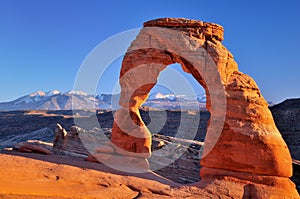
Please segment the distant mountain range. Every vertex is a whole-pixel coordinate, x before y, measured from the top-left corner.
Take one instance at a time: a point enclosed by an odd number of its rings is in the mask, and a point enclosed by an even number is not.
[[[70,91],[63,93],[57,90],[52,90],[47,92],[39,91],[21,97],[13,101],[0,103],[0,110],[51,110],[92,109],[113,110],[119,108],[118,104],[120,95],[118,94],[102,94],[96,95],[88,94],[84,92],[80,91]],[[206,95],[197,96],[193,96],[179,95],[169,94],[155,93],[151,95],[143,105],[144,107],[148,107],[156,109],[177,110],[193,110],[197,109],[204,110],[206,105]]]

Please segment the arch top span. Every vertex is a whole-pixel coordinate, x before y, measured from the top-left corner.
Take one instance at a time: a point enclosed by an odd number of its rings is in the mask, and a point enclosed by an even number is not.
[[[204,38],[201,36],[204,36],[208,38],[214,38],[218,40],[219,41],[223,41],[224,39],[224,31],[223,27],[217,24],[213,23],[205,22],[197,20],[194,20],[182,18],[161,18],[152,20],[143,23],[144,27],[159,27],[170,28],[177,31],[181,31],[186,33],[197,38]]]

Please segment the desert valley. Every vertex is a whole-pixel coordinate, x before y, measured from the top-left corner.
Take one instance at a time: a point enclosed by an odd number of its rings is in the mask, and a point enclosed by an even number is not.
[[[65,186],[73,186],[78,188],[80,184],[89,181],[82,189],[99,189],[98,198],[112,197],[108,193],[119,193],[115,198],[133,198],[139,195],[162,198],[175,197],[196,197],[195,192],[184,188],[174,191],[170,192],[171,187],[187,185],[200,181],[199,172],[200,168],[201,150],[206,131],[209,115],[208,111],[201,111],[199,128],[194,141],[175,138],[182,115],[192,121],[196,120],[195,111],[188,111],[184,112],[171,110],[167,112],[167,120],[161,130],[153,135],[153,150],[164,149],[164,157],[171,157],[176,155],[180,149],[185,152],[171,164],[157,170],[151,174],[126,174],[128,179],[124,180],[124,173],[113,169],[102,164],[87,162],[88,152],[78,138],[75,142],[70,138],[69,147],[62,149],[60,153],[52,149],[55,135],[56,124],[60,124],[69,132],[71,127],[75,125],[73,117],[78,117],[83,120],[88,120],[88,111],[82,111],[82,116],[78,115],[74,116],[72,111],[62,110],[49,111],[45,110],[28,110],[24,111],[0,111],[1,153],[1,168],[7,168],[9,173],[2,172],[1,181],[1,187],[12,186],[6,189],[1,188],[1,198],[37,198],[41,195],[63,198],[83,198],[79,194],[72,195],[75,190],[69,189],[58,191],[60,186],[56,176],[64,180]],[[295,161],[293,166],[294,170],[292,179],[299,190],[300,184],[300,165],[298,161],[300,157],[300,140],[296,140],[300,129],[299,122],[300,108],[300,99],[291,99],[270,107],[276,124],[288,146]],[[104,134],[110,137],[113,120],[113,111],[90,111],[96,115]],[[141,109],[141,114],[146,124],[150,123],[149,114],[154,118],[164,114],[164,110]],[[36,184],[32,190],[25,186],[27,182],[20,182],[25,178]],[[73,182],[65,172],[67,170],[81,178]],[[107,185],[99,185],[92,180],[94,174],[98,181],[104,180]],[[53,187],[54,190],[43,191],[35,186]],[[150,166],[155,167],[160,162],[155,159],[150,160]],[[93,198],[97,195],[85,195],[88,191],[82,190],[84,197]],[[44,168],[36,175],[34,174],[38,168]],[[12,185],[7,184],[8,179],[4,178],[11,178]],[[163,183],[165,188],[161,190],[159,182]],[[115,180],[120,181],[120,186],[115,184]],[[140,188],[141,179],[144,186]],[[41,180],[45,183],[38,185]],[[76,150],[76,146],[83,147]],[[128,184],[129,179],[134,181]],[[19,182],[21,187],[16,188]],[[154,132],[158,130],[149,128]],[[35,151],[34,146],[39,146]],[[108,190],[103,191],[103,186]],[[208,198],[213,196],[206,194]],[[38,148],[42,147],[45,151]]]

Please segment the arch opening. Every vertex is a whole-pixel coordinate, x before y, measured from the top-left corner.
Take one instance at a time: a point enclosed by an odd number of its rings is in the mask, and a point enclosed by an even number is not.
[[[178,183],[185,184],[193,183],[200,180],[199,172],[200,168],[200,161],[203,148],[203,142],[205,138],[208,122],[210,115],[205,107],[206,103],[203,98],[204,89],[191,74],[183,71],[181,64],[176,63],[167,66],[159,75],[155,85],[151,90],[148,99],[141,106],[139,110],[142,119],[146,126],[152,134],[152,144],[151,148],[152,154],[149,160],[150,169],[161,176]]]
[[[176,63],[168,65],[158,76],[157,82],[154,87],[150,90],[149,95],[145,102],[140,106],[140,110],[150,111],[154,112],[156,111],[169,113],[174,112],[179,112],[179,119],[176,123],[180,123],[180,112],[185,112],[193,115],[197,112],[205,112],[207,111],[206,107],[205,92],[204,88],[194,79],[192,75],[183,71],[181,64]],[[152,119],[155,119],[149,115],[142,114],[142,118],[145,124],[152,134],[163,133],[169,136],[176,137],[176,131],[169,132],[173,129],[168,130],[166,126],[160,126],[169,123],[164,119],[169,119],[160,117],[154,121],[157,122],[153,124]],[[195,139],[199,141],[204,141],[204,137],[198,135]],[[194,137],[181,137],[188,139],[194,139]],[[186,136],[186,134],[182,134],[182,136]]]

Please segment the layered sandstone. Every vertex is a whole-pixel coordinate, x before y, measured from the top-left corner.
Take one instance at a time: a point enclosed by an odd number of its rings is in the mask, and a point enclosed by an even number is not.
[[[209,182],[214,179],[220,179],[224,181],[235,181],[245,185],[244,194],[250,197],[259,198],[271,197],[284,198],[298,198],[294,184],[289,179],[292,174],[292,160],[288,149],[275,125],[267,104],[254,80],[247,75],[240,72],[232,54],[222,45],[223,35],[223,28],[215,24],[192,20],[164,18],[150,21],[145,23],[143,28],[137,37],[132,43],[124,57],[120,74],[121,95],[119,103],[122,108],[116,112],[112,132],[112,141],[119,154],[141,158],[147,158],[151,156],[151,134],[142,120],[138,109],[147,98],[150,91],[156,83],[159,73],[169,65],[175,63],[181,64],[183,70],[191,74],[206,91],[207,101],[207,108],[211,115],[206,137],[204,154],[201,162],[202,168],[200,172],[202,180],[199,186],[209,187]],[[228,184],[224,183],[224,189],[229,189]]]

